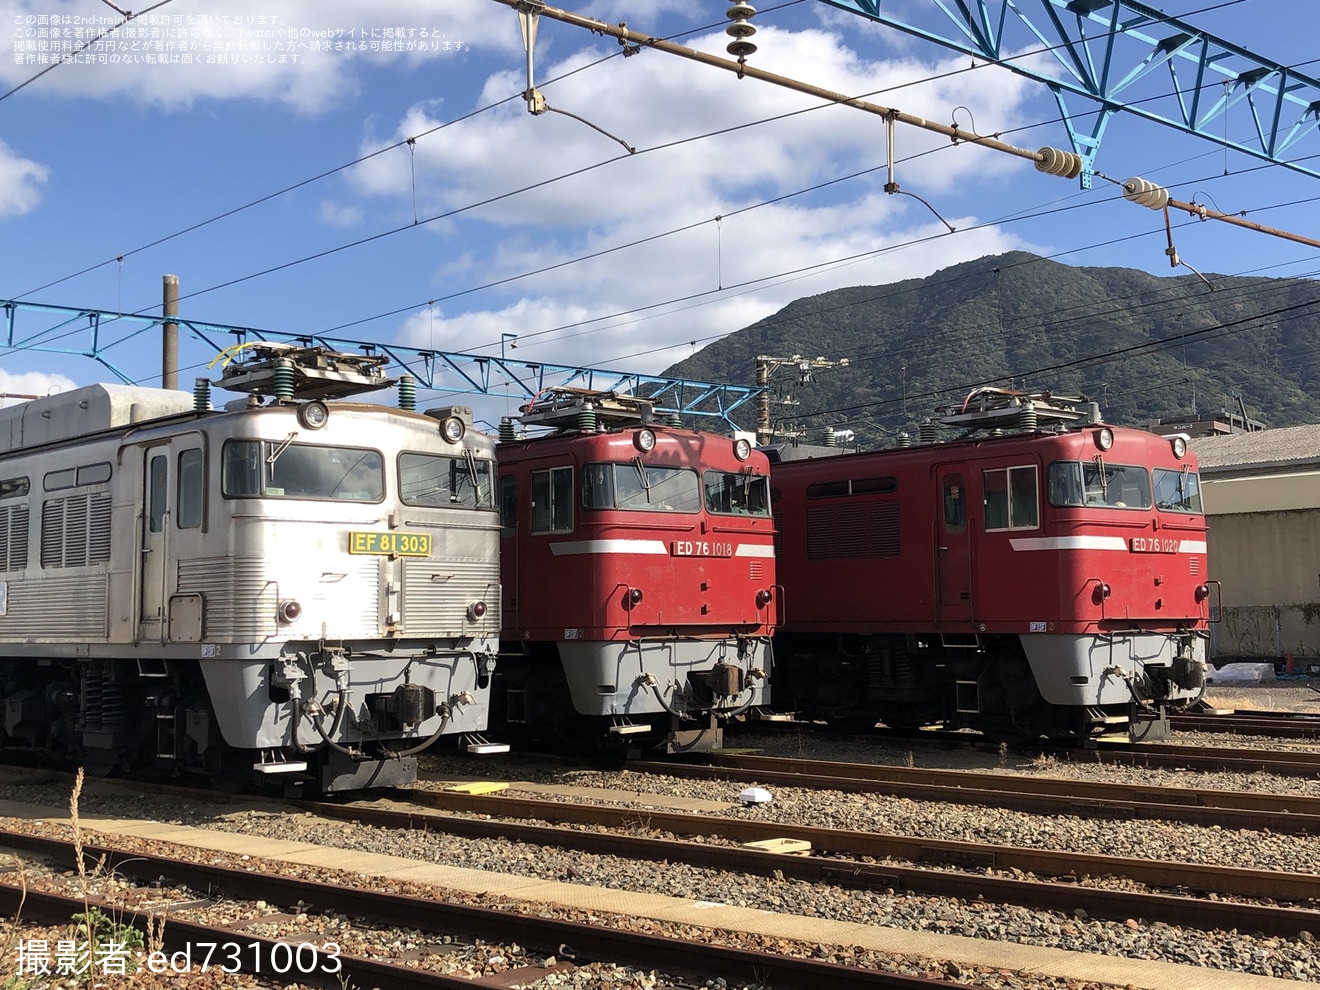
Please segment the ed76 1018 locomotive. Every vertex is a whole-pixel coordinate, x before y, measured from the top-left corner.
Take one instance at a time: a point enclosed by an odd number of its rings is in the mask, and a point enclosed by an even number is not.
[[[784,623],[776,640],[776,705],[812,717],[848,724],[972,726],[1003,738],[1086,738],[1110,729],[1130,729],[1134,738],[1158,738],[1167,732],[1167,712],[1198,698],[1204,690],[1208,608],[1206,534],[1196,464],[1183,436],[1165,437],[1103,425],[1093,402],[981,389],[941,418],[971,435],[981,430],[1005,433],[868,453],[808,456],[806,449],[781,448],[771,469],[774,510],[780,534],[779,576],[784,589]]]
[[[492,722],[581,741],[665,741],[671,750],[694,751],[720,745],[722,720],[769,702],[770,642],[777,595],[767,457],[744,439],[732,439],[655,421],[651,404],[629,396],[555,388],[529,402],[523,421],[552,431],[532,439],[517,439],[510,423],[503,424],[497,451],[502,522],[503,631]]]
[[[499,628],[498,523],[492,438],[472,431],[470,411],[459,407],[423,413],[368,403],[324,400],[389,386],[379,359],[276,344],[256,344],[227,367],[219,385],[249,393],[220,410],[209,411],[209,384],[199,380],[197,394],[119,386],[90,386],[0,410],[0,683],[4,744],[111,770],[171,770],[289,782],[310,779],[327,791],[398,782],[416,776],[413,754],[442,736],[484,731]],[[412,379],[403,379],[400,404],[411,408]]]

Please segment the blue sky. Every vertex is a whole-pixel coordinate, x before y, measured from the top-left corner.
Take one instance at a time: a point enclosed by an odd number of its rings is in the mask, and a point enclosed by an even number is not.
[[[116,62],[62,65],[0,102],[0,298],[135,312],[159,306],[163,273],[178,274],[186,317],[300,333],[335,332],[357,339],[494,353],[516,333],[525,360],[657,371],[797,298],[840,287],[917,277],[984,254],[1024,248],[1076,265],[1122,265],[1170,275],[1161,215],[1116,199],[1114,186],[1043,177],[1027,162],[899,127],[897,180],[958,229],[953,235],[917,199],[884,195],[885,128],[877,118],[838,106],[772,119],[818,101],[653,51],[622,59],[615,41],[543,19],[536,54],[536,78],[551,106],[574,113],[638,149],[631,157],[613,140],[562,114],[528,115],[518,95],[527,82],[516,13],[490,0],[343,2],[173,0],[120,35]],[[755,66],[845,92],[887,91],[872,99],[941,122],[957,119],[1026,147],[1068,146],[1053,99],[1043,86],[809,0],[758,13]],[[1320,182],[1122,113],[1110,123],[1096,168],[1118,179],[1138,174],[1219,209],[1313,237],[1320,236]],[[1184,1],[1163,9],[1286,65],[1312,60],[1320,13],[1290,0]],[[1307,276],[1318,268],[1314,249],[1207,222],[1176,231],[1180,257],[1203,272]],[[662,36],[723,55],[723,0],[659,0],[650,4],[585,0],[560,6]],[[30,18],[117,18],[103,0],[0,0],[0,91],[8,91],[45,66],[22,62]],[[0,349],[0,391],[33,393],[111,379],[104,367],[84,358]],[[155,343],[138,336],[106,352],[110,362],[147,385],[160,382]],[[298,32],[298,56],[238,47],[240,29]],[[186,339],[181,353],[185,386],[215,354]],[[185,229],[299,183],[296,189],[184,234]],[[122,57],[158,52],[182,57],[159,65]],[[1243,137],[1251,123],[1240,113],[1227,126]],[[344,51],[365,32],[378,46]],[[1317,136],[1298,155],[1320,152]]]

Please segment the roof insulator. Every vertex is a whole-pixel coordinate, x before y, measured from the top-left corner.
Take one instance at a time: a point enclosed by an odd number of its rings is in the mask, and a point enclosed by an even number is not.
[[[1140,177],[1134,177],[1126,180],[1122,185],[1124,198],[1132,202],[1156,210],[1162,210],[1168,205],[1170,197],[1167,189]]]
[[[1043,147],[1038,150],[1040,158],[1036,163],[1037,170],[1049,174],[1071,179],[1076,177],[1081,173],[1083,166],[1082,158],[1077,154],[1050,147]]]

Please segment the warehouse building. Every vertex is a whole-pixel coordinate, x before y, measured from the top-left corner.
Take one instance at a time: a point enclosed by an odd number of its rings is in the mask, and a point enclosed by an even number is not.
[[[1303,669],[1320,657],[1320,424],[1197,438],[1190,443],[1200,462],[1203,501],[1209,529],[1208,554],[1211,576],[1223,584],[1219,622],[1212,627],[1211,653],[1214,658],[1293,658],[1295,669]],[[1212,592],[1211,605],[1219,604]]]

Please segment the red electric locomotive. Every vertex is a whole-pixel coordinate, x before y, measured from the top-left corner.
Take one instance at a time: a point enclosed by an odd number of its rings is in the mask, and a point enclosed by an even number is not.
[[[516,439],[511,422],[503,423],[497,452],[502,523],[502,641],[492,719],[504,713],[510,730],[596,741],[664,737],[671,751],[714,748],[722,742],[721,720],[767,704],[776,586],[768,459],[747,442],[655,422],[651,404],[629,396],[556,387],[538,396],[524,410],[523,423],[553,431],[532,439]]]
[[[1121,726],[1140,739],[1167,735],[1167,712],[1197,699],[1204,690],[1207,623],[1206,531],[1195,461],[1184,436],[1168,437],[1102,425],[1095,403],[986,389],[940,418],[967,431],[960,440],[868,453],[812,456],[801,448],[779,450],[771,472],[785,622],[776,641],[776,705],[809,717],[858,726],[875,724],[973,726],[999,738],[1084,738]]]

